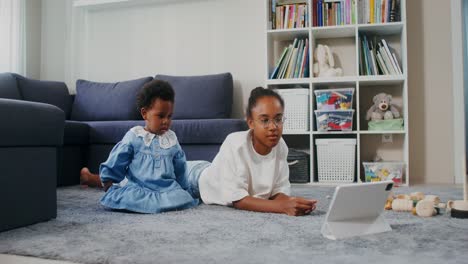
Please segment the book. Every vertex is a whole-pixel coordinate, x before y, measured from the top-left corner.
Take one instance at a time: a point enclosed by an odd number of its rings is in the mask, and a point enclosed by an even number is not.
[[[284,23],[282,28],[285,29],[289,28],[288,27],[289,17],[289,12],[290,10],[289,5],[285,5],[284,8],[285,12],[284,10],[283,23]]]
[[[388,21],[393,22],[397,21],[396,18],[396,11],[397,13],[396,6],[396,0],[392,0],[391,2],[390,11],[390,20]]]
[[[288,47],[285,47],[280,58],[277,62],[275,68],[270,77],[270,79],[275,79],[277,77],[278,71],[288,51]]]
[[[290,58],[292,54],[293,49],[293,45],[291,43],[288,47],[288,50],[286,55],[285,56],[284,60],[281,65],[279,71],[277,78],[278,79],[280,79],[284,78],[284,74],[289,62]]]
[[[392,65],[393,71],[394,69],[394,74],[398,74],[398,69],[396,65],[396,63],[393,58],[392,53],[390,49],[385,40],[386,39],[383,39],[381,40],[383,44],[388,57]]]
[[[383,74],[388,75],[390,74],[384,62],[380,51],[378,52],[377,53],[377,60],[380,68]]]
[[[366,41],[367,43],[366,37],[364,34],[361,38],[362,42],[362,47],[364,59],[364,75],[370,75],[370,71],[368,65],[369,65],[368,60],[369,62],[368,57],[367,46]]]
[[[318,0],[317,5],[317,14],[318,12],[317,26],[323,26],[322,13],[322,0]]]
[[[292,73],[292,78],[298,78],[299,74],[299,70],[301,65],[303,49],[304,47],[304,41],[302,38],[299,42],[298,49],[297,57],[295,61],[295,65],[294,69]]]
[[[307,58],[309,55],[308,51],[309,49],[309,45],[308,38],[306,38],[305,43],[305,45],[302,58],[302,62],[300,70],[299,78],[303,78],[304,76],[305,69],[306,65]]]
[[[276,11],[276,0],[272,0],[271,13],[272,11],[272,25],[275,27],[272,29],[276,29],[276,20],[277,16]]]
[[[393,58],[396,64],[398,72],[400,73],[398,74],[403,74],[397,59],[395,53],[392,53]]]
[[[295,64],[297,57],[298,48],[297,46],[293,48],[293,52],[287,69],[285,74],[285,78],[292,78],[292,77],[291,73],[294,72]]]
[[[380,45],[380,48],[383,60],[385,64],[391,75],[395,75],[396,73],[394,69],[393,65],[389,56],[384,46],[382,45]]]
[[[375,75],[378,75],[378,71],[376,63],[376,55],[375,50],[373,44],[376,42],[369,41],[369,51],[371,58],[372,73]]]
[[[296,37],[293,42],[290,46],[291,46],[290,50],[288,54],[289,55],[286,60],[285,63],[284,67],[282,70],[281,77],[279,78],[288,78],[287,71],[290,67],[290,65],[294,51],[294,49],[297,45],[298,40]]]

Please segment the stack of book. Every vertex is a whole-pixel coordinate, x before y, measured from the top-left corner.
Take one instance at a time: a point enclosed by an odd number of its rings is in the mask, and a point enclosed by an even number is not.
[[[273,71],[270,76],[270,79],[302,78],[306,78],[309,77],[309,43],[308,38],[304,39],[299,39],[295,38],[292,44],[287,47],[285,47],[279,59],[276,63]]]
[[[392,22],[396,22],[401,20],[400,15],[400,0],[359,0],[358,7],[360,15],[360,23],[365,24],[371,24]]]
[[[394,51],[388,44],[386,40],[382,39],[378,42],[375,36],[371,41],[368,36],[362,35],[359,42],[360,46],[360,75],[399,75],[403,74]]]
[[[271,29],[280,29],[303,28],[308,27],[309,12],[306,0],[269,0],[269,23]]]
[[[356,19],[355,10],[356,0],[313,0],[313,26],[317,27],[328,26],[346,25],[351,24],[355,24]]]

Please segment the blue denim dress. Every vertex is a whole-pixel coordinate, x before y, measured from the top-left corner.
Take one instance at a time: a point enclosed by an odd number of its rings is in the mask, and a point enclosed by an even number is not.
[[[147,132],[140,125],[129,130],[122,140],[112,150],[107,160],[100,167],[100,175],[102,182],[109,181],[119,183],[126,179],[124,184],[113,184],[101,199],[101,204],[107,208],[126,210],[142,213],[158,213],[173,210],[185,209],[198,205],[199,201],[188,193],[189,185],[187,178],[187,167],[185,154],[181,148],[173,131],[169,131],[160,136]]]

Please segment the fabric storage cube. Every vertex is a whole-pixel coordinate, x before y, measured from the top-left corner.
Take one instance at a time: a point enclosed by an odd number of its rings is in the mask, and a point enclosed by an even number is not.
[[[305,152],[293,149],[289,149],[287,160],[289,167],[289,179],[291,183],[305,183],[309,182],[309,154]]]
[[[403,171],[405,164],[404,162],[394,161],[389,161],[385,162],[363,162],[363,164],[365,175],[365,182],[373,182],[380,181],[391,180],[395,183],[395,187],[401,185],[403,176]]]
[[[377,120],[368,122],[368,130],[371,131],[399,131],[404,129],[404,121],[401,117],[397,119]]]
[[[316,139],[317,154],[318,182],[353,182],[355,173],[355,163],[356,143],[356,139],[335,138],[335,139]]]
[[[293,89],[279,89],[275,90],[283,99],[285,104],[284,115],[286,119],[283,128],[284,130],[295,131],[309,131],[309,112],[308,108],[309,96],[309,89],[299,88],[295,88]]]
[[[327,111],[315,110],[317,127],[317,131],[326,131],[335,130],[348,131],[352,130],[353,119],[354,111],[356,110],[343,110]]]
[[[344,88],[340,89],[336,89],[316,90],[314,92],[316,97],[317,109],[320,110],[347,110],[352,109],[353,96],[354,92],[354,88]]]

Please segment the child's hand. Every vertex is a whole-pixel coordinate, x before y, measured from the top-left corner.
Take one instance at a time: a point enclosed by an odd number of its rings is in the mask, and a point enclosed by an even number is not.
[[[107,182],[103,182],[103,188],[106,193],[107,191],[113,184],[113,182],[109,181],[105,181]]]
[[[291,216],[300,216],[308,214],[314,210],[315,210],[316,206],[317,200],[308,200],[301,197],[289,197],[288,199],[282,200],[281,201],[282,206],[283,210],[284,213]]]

